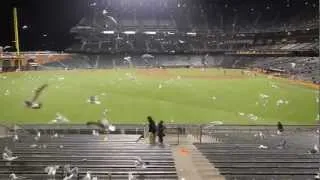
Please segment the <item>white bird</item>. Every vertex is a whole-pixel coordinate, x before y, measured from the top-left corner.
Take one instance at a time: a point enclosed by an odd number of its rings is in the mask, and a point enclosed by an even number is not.
[[[10,156],[14,155],[13,154],[11,150],[6,146],[5,145],[4,152],[6,153]]]
[[[268,146],[261,145],[257,148],[262,149],[268,149]]]
[[[84,177],[83,176],[82,180],[91,180],[91,172],[89,170]]]
[[[101,104],[101,103],[98,98],[98,96],[90,96],[88,100],[87,101],[88,103],[93,104]]]
[[[39,131],[38,130],[36,137],[35,135],[34,140],[39,141],[41,136],[41,132]]]
[[[12,156],[8,154],[5,152],[4,151],[2,155],[3,159],[3,160],[10,161],[12,161],[18,158],[17,156]]]
[[[95,136],[99,136],[99,132],[95,130],[92,130],[92,135]]]
[[[72,179],[72,178],[77,176],[79,171],[78,167],[75,167],[71,169],[70,165],[68,164],[64,166],[64,168],[65,176],[63,180],[68,180]]]
[[[35,144],[30,145],[31,148],[35,148],[39,145]]]
[[[256,134],[253,135],[256,137],[260,137],[258,138],[264,139],[265,137],[265,135],[260,131]]]
[[[315,144],[313,148],[313,150],[312,148],[309,152],[308,150],[308,153],[311,154],[319,153],[319,148],[317,144]]]
[[[315,179],[316,180],[320,180],[320,167],[319,170],[314,177]]]
[[[136,180],[136,178],[131,171],[130,173],[129,171],[128,176],[128,180]]]
[[[52,136],[50,137],[52,138],[58,138],[59,137],[58,133],[56,133]]]
[[[146,163],[143,161],[142,161],[141,157],[136,157],[136,160],[134,162],[136,168],[142,168],[142,169],[146,168]]]
[[[58,112],[56,114],[56,118],[49,123],[54,124],[59,124],[68,123],[69,121],[67,118]]]
[[[24,177],[20,176],[16,176],[16,174],[12,173],[9,175],[9,179],[12,180],[27,179]]]
[[[13,141],[15,142],[19,140],[19,138],[17,134],[16,133],[13,137]]]
[[[259,96],[263,99],[269,98],[269,96],[265,94],[260,93],[260,95]]]
[[[44,171],[49,175],[53,175],[53,177],[56,173],[57,169],[58,169],[61,167],[57,165],[53,166],[47,166]]]

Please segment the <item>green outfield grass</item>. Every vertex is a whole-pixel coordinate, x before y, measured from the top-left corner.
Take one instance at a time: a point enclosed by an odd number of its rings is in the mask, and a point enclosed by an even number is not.
[[[239,70],[227,70],[225,76],[223,70],[211,69],[203,72],[198,69],[176,69],[172,70],[117,70],[71,71],[27,72],[0,74],[0,121],[12,123],[47,123],[55,118],[55,113],[59,112],[67,117],[73,123],[84,123],[89,120],[99,120],[105,107],[110,110],[108,116],[112,123],[144,123],[146,116],[151,115],[157,120],[163,120],[167,122],[200,124],[215,121],[221,121],[226,124],[274,124],[278,121],[288,124],[315,124],[318,111],[316,100],[317,95],[316,90],[297,85],[291,84],[285,80],[273,80],[261,75],[255,77],[243,76]],[[49,86],[40,97],[40,101],[45,105],[39,110],[32,110],[24,107],[23,101],[32,97],[32,90],[43,84],[48,82]],[[98,95],[102,105],[92,105],[86,102],[90,95]],[[262,93],[270,96],[266,105],[260,105],[264,102],[258,95]],[[276,102],[281,99],[289,103],[277,106]],[[247,114],[253,114],[259,118],[256,120],[250,119]],[[136,77],[136,81],[131,79],[129,73]],[[273,89],[272,84],[280,87]],[[246,114],[242,117],[240,113]]]

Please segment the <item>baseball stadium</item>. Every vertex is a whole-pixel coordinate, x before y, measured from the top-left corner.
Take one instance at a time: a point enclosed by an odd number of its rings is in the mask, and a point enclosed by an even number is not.
[[[0,10],[5,13],[0,22],[4,33],[0,38],[0,147],[3,152],[0,162],[0,180],[15,179],[49,180],[91,180],[95,179],[122,180],[312,180],[320,179],[320,113],[319,101],[320,79],[319,38],[319,0],[287,0],[283,1],[263,0],[133,0],[27,0],[4,1]]]

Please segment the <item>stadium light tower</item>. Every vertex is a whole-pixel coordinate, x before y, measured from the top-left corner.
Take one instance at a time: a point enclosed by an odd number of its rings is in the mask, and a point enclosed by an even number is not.
[[[18,22],[17,8],[15,6],[13,9],[14,25],[15,41],[16,54],[18,58],[17,57],[18,61],[18,67],[20,71],[21,69],[21,64],[20,53],[19,38]]]

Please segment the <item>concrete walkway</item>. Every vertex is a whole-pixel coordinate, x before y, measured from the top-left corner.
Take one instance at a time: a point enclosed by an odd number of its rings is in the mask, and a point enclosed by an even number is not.
[[[175,161],[175,164],[176,168],[179,178],[179,180],[225,180],[225,178],[219,174],[218,170],[213,167],[211,163],[199,152],[195,146],[193,146],[191,138],[183,135],[180,139],[179,145],[173,145],[171,146],[173,157]],[[170,142],[169,137],[167,137]]]

